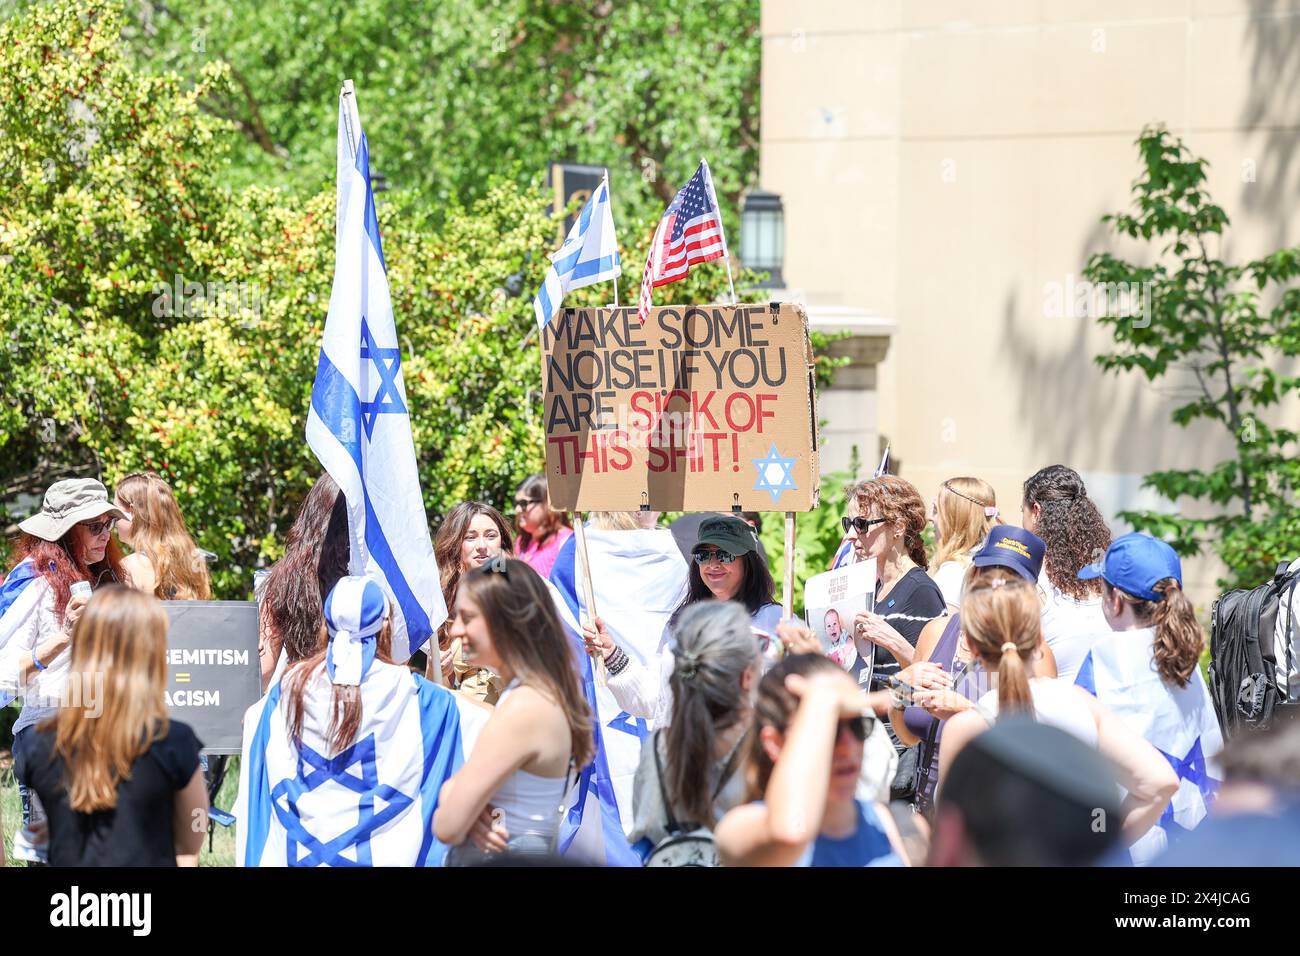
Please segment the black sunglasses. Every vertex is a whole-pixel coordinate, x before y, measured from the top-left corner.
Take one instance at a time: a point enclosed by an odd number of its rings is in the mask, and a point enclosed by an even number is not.
[[[836,734],[837,740],[839,735],[846,727],[858,742],[865,742],[875,725],[875,720],[870,721],[864,716],[859,716],[838,721]]]
[[[869,519],[861,517],[850,518],[848,517],[841,517],[841,523],[844,533],[848,533],[851,528],[859,534],[866,533],[873,525],[887,522],[890,519],[884,518]]]

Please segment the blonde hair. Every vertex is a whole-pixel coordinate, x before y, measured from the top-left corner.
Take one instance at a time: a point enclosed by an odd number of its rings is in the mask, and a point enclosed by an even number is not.
[[[150,595],[117,584],[97,590],[74,628],[68,689],[77,696],[64,701],[56,716],[42,726],[55,732],[54,752],[64,760],[66,789],[70,808],[83,814],[116,808],[118,783],[130,776],[133,763],[168,733],[169,717],[164,703],[168,618],[158,601]]]
[[[593,527],[600,530],[623,531],[641,530],[643,526],[640,522],[637,512],[621,511],[596,511],[590,513],[590,519]]]
[[[964,566],[969,566],[969,553],[981,544],[994,526],[1003,523],[995,514],[988,514],[987,509],[996,509],[996,497],[993,487],[984,480],[973,477],[956,477],[943,482],[936,500],[937,515],[943,530],[932,562],[936,571],[944,562],[955,560]]]
[[[962,629],[971,648],[985,661],[997,667],[999,715],[1004,715],[1014,711],[1033,715],[1033,702],[1029,684],[1031,661],[1041,640],[1041,609],[1036,587],[1012,572],[1001,568],[971,568],[965,579],[960,610]]]
[[[211,596],[210,581],[206,565],[186,527],[184,520],[169,484],[154,472],[142,472],[129,475],[117,484],[116,497],[131,514],[131,546],[133,551],[144,554],[153,565],[156,581],[154,596],[167,600],[208,600]]]

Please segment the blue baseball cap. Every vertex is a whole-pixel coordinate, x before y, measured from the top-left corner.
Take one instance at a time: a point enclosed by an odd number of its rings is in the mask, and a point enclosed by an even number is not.
[[[1164,595],[1154,590],[1154,585],[1163,579],[1174,578],[1181,588],[1182,581],[1180,560],[1173,548],[1163,541],[1139,532],[1132,532],[1113,541],[1102,560],[1081,569],[1076,576],[1082,580],[1091,580],[1100,577],[1112,586],[1130,595],[1150,601],[1161,601]]]
[[[973,555],[973,564],[977,567],[995,566],[1006,567],[1017,572],[1020,576],[1033,583],[1037,582],[1046,551],[1045,542],[1036,535],[1022,528],[1009,525],[997,525],[990,531],[984,545]]]

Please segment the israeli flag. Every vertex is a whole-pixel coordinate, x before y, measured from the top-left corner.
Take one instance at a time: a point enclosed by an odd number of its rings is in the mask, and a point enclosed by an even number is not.
[[[27,558],[22,561],[8,574],[0,588],[0,652],[2,652],[14,634],[36,609],[44,589],[29,587],[40,577],[31,559]],[[6,706],[18,697],[19,688],[0,686],[0,707]]]
[[[551,583],[561,621],[573,642],[588,703],[596,717],[596,758],[581,774],[560,827],[560,852],[582,860],[620,866],[640,865],[641,855],[628,846],[626,835],[633,829],[633,785],[643,743],[653,731],[650,720],[633,717],[622,709],[607,686],[596,680],[594,663],[584,648],[579,622],[589,615],[579,584],[575,535],[562,546],[551,574]],[[669,530],[604,531],[587,527],[585,533],[597,613],[620,647],[639,664],[658,670],[662,639],[670,617],[687,593],[687,566]]]
[[[373,662],[360,685],[363,717],[352,745],[334,755],[329,748],[333,685],[323,664],[310,679],[305,692],[301,748],[293,746],[280,682],[245,714],[239,791],[236,804],[236,866],[439,866],[448,848],[433,836],[432,823],[440,788],[462,765],[491,712],[410,672],[405,666]]]
[[[1153,629],[1111,632],[1095,642],[1082,664],[1074,683],[1088,691],[1161,752],[1176,772],[1181,785],[1159,822],[1129,849],[1134,863],[1141,866],[1152,862],[1183,833],[1196,827],[1206,815],[1223,776],[1216,760],[1224,744],[1211,699],[1199,669],[1193,671],[1189,685],[1178,689],[1164,683],[1155,667],[1153,652]]]
[[[612,216],[607,173],[586,203],[561,248],[549,256],[552,264],[534,300],[534,310],[539,329],[544,328],[561,305],[564,295],[571,290],[614,279],[621,275],[621,264]]]
[[[336,259],[334,281],[307,423],[306,440],[323,467],[339,485],[347,500],[351,549],[349,573],[370,576],[382,584],[394,608],[392,646],[394,661],[406,661],[447,618],[420,488],[408,406],[401,371],[401,351],[393,315],[369,174],[368,147],[348,80],[339,98]]]

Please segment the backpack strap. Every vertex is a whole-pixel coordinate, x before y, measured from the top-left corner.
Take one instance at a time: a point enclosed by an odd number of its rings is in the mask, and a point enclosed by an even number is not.
[[[1286,592],[1287,612],[1287,622],[1283,632],[1286,655],[1286,686],[1282,688],[1286,704],[1292,703],[1291,694],[1291,676],[1294,670],[1294,665],[1292,647],[1294,638],[1300,637],[1300,631],[1296,630],[1295,605],[1297,586],[1300,582],[1300,570],[1291,575],[1290,585]],[[1287,563],[1288,569],[1291,563]]]

